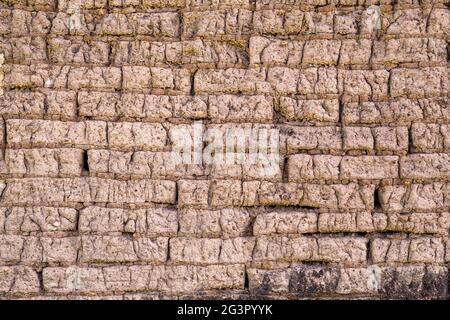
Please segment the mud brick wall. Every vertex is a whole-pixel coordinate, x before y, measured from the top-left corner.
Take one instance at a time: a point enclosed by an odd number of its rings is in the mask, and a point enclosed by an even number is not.
[[[450,140],[449,65],[450,13],[447,0],[0,0],[0,298],[73,299],[244,298],[296,299],[311,298],[447,298],[450,256],[449,227],[450,193]],[[204,128],[272,128],[280,131],[280,164],[272,175],[262,174],[251,165],[176,164],[171,156],[179,127],[189,128],[200,119]]]

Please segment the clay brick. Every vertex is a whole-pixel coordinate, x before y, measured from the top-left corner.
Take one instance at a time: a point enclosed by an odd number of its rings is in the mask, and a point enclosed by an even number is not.
[[[5,92],[0,97],[0,114],[6,118],[17,118],[38,119],[43,118],[69,120],[74,120],[76,117],[76,94],[72,91],[57,91],[35,92],[30,92],[15,90]]]
[[[290,206],[297,205],[317,208],[342,209],[357,209],[361,210],[373,207],[373,198],[374,186],[359,186],[355,184],[339,185],[300,184],[294,183],[278,183],[262,182],[256,191],[259,201],[257,204],[267,206]],[[244,183],[244,191],[249,189],[248,183]],[[250,195],[244,194],[244,198],[251,198]]]
[[[450,34],[449,0],[57,0],[3,0],[0,11],[0,299],[66,300],[243,299],[447,299],[450,213],[450,184],[447,134],[450,125],[448,56],[447,39]]]
[[[412,147],[414,152],[440,152],[448,150],[450,141],[449,142],[450,128],[447,124],[433,124],[417,123],[413,123],[411,127]]]
[[[105,0],[61,0],[57,2],[58,6],[58,11],[66,11],[71,12],[75,9],[73,8],[86,9],[101,9],[106,7],[107,5],[107,1]]]
[[[356,264],[365,262],[366,258],[366,246],[367,240],[363,238],[322,238],[316,239],[308,237],[299,237],[295,238],[281,237],[258,237],[256,243],[253,260],[256,261],[281,261],[288,262],[311,261],[316,261],[337,262],[351,264]]]
[[[372,41],[366,39],[362,39],[356,40],[351,39],[342,41],[341,50],[339,57],[339,64],[346,65],[364,65],[369,64],[371,58],[372,52]]]
[[[29,265],[38,265],[43,263],[53,265],[57,264],[66,265],[70,265],[76,263],[79,242],[77,237],[54,238],[42,237],[26,237],[15,235],[0,235],[0,240],[1,244],[0,249],[0,263],[5,264],[11,263]]]
[[[362,211],[364,212],[352,213],[353,212],[344,213],[320,213],[318,216],[318,228],[319,232],[327,233],[342,232],[372,232],[376,230],[374,219],[373,215],[369,212]]]
[[[20,266],[4,267],[0,267],[0,293],[23,294],[38,293],[40,289],[39,281],[37,273],[30,267]]]
[[[51,26],[50,33],[59,36],[74,35],[79,36],[88,35],[94,26],[92,22],[93,16],[87,13],[85,14],[77,11],[76,7],[67,12],[58,12],[51,21]]]
[[[83,165],[83,151],[79,149],[24,149],[20,150],[14,149],[6,149],[4,156],[4,162],[0,160],[0,170],[1,174],[15,176],[40,177],[75,177],[82,175]]]
[[[125,233],[145,235],[149,237],[164,236],[172,236],[177,234],[178,227],[177,216],[177,212],[173,210],[164,208],[139,209],[133,210],[97,207],[91,206],[80,211],[78,228],[81,234],[118,234]]]
[[[422,63],[420,62],[441,63],[446,61],[446,42],[440,39],[429,38],[429,39],[406,38],[404,39],[392,39],[385,42],[380,41],[374,42],[374,54],[372,60],[373,63],[378,64],[383,64],[387,65],[403,63]]]
[[[144,66],[170,64],[176,65],[191,64],[216,64],[220,65],[245,64],[248,62],[248,55],[246,51],[246,41],[214,41],[199,39],[176,42],[165,42],[140,40],[130,41],[119,41],[115,43],[112,49],[112,61],[117,65],[142,65]]]
[[[339,92],[352,96],[356,95],[371,96],[388,96],[388,88],[389,72],[385,70],[377,70],[373,71],[363,70],[340,70],[338,77]]]
[[[151,12],[149,13],[136,13],[128,14],[112,13],[104,16],[98,23],[94,32],[98,35],[145,35],[157,37],[178,37],[180,28],[180,18],[178,12]]]
[[[324,179],[324,180],[339,179],[341,172],[341,165],[342,157],[326,155],[316,155],[299,154],[295,155],[289,156],[287,169],[289,182],[300,182],[305,180]]]
[[[330,122],[335,123],[339,121],[339,101],[334,99],[326,100],[303,100],[287,97],[281,97],[280,100],[279,110],[282,116],[288,121],[325,122]]]
[[[170,239],[170,260],[177,263],[204,264],[227,263],[244,263],[251,260],[254,243],[254,238],[236,238],[224,240],[218,239],[212,239],[176,238]]]
[[[423,237],[419,238],[400,240],[380,239],[376,239],[371,242],[371,255],[374,263],[435,263],[444,262],[445,246],[441,239],[438,238]]]
[[[280,10],[259,10],[254,12],[253,23],[254,28],[257,33],[269,35],[278,35],[282,34],[286,35],[305,34],[310,34],[333,33],[333,14],[326,12],[305,12],[298,10]]]
[[[165,129],[161,124],[133,122],[134,123],[126,122],[120,123],[108,123],[107,131],[107,140],[111,148],[122,149],[130,149],[130,147],[139,150],[160,150],[165,147],[167,140],[167,133]]]
[[[78,215],[76,209],[66,208],[38,207],[2,207],[0,210],[0,233],[15,234],[37,232],[75,231],[77,228],[77,219]]]
[[[249,33],[251,26],[252,13],[250,10],[242,9],[223,9],[221,10],[199,12],[184,12],[182,16],[183,26],[183,37],[206,37],[226,35],[243,35]]]
[[[398,157],[392,156],[377,157],[375,156],[361,156],[359,157],[343,157],[342,161],[340,164],[340,177],[343,179],[391,179],[398,178],[399,172]]]
[[[450,204],[448,199],[449,185],[444,183],[437,183],[419,184],[403,185],[385,186],[381,187],[379,192],[380,200],[383,210],[391,212],[413,211],[418,212],[422,211],[424,212],[438,210],[446,210]]]
[[[5,26],[6,28],[5,33],[9,33],[12,35],[25,35],[27,36],[31,34],[38,35],[45,35],[49,32],[52,25],[51,14],[44,12],[33,12],[21,10],[5,10],[6,25]]]
[[[300,297],[321,297],[334,294],[347,295],[363,294],[365,296],[378,295],[382,297],[395,297],[403,299],[419,299],[444,297],[446,293],[444,283],[448,272],[445,267],[433,266],[419,266],[379,267],[375,265],[365,268],[341,268],[333,266],[297,266],[292,268],[272,270],[248,269],[250,290],[255,293],[261,295],[290,292]]]
[[[89,82],[89,79],[73,79],[76,77],[81,76],[83,72],[89,73],[93,83],[99,86],[107,87],[103,79],[103,84],[98,78],[98,73],[96,74],[87,70],[73,69],[69,66],[59,66],[43,64],[34,64],[30,66],[14,64],[3,65],[4,78],[3,83],[4,89],[27,89],[44,88],[63,89],[67,87],[68,79],[71,74],[71,81],[74,82],[75,80],[83,82]],[[96,72],[100,72],[101,68],[99,67],[94,68]],[[114,78],[107,80],[110,82],[114,82]]]
[[[385,151],[406,153],[408,149],[408,127],[374,127],[373,130],[373,134],[375,145],[375,151]]]
[[[18,148],[23,147],[79,147],[84,148],[88,146],[99,147],[107,145],[106,130],[106,123],[97,121],[75,122],[48,121],[46,120],[19,120],[14,119],[6,121],[6,128],[8,137],[7,142],[9,146]]]
[[[265,93],[271,92],[271,87],[266,81],[266,77],[265,72],[254,69],[237,69],[215,70],[207,70],[201,69],[195,74],[194,85],[195,94],[226,93],[242,93],[246,94]]]
[[[224,289],[242,289],[244,285],[244,265],[213,265],[209,266],[124,266],[100,268],[79,268],[75,267],[67,268],[45,268],[43,272],[44,285],[44,289],[49,292],[58,293],[70,293],[75,289],[79,292],[89,293],[90,292],[107,292],[111,290],[124,291],[158,291],[174,293],[179,293],[205,290]]]
[[[122,236],[92,236],[82,236],[81,260],[82,262],[91,263],[110,263],[131,262],[140,261],[152,263],[163,263],[167,260],[168,248],[168,238],[157,238],[153,239],[149,238],[142,238],[132,239]]]
[[[13,235],[0,235],[0,244],[1,242],[0,251],[0,263],[4,264],[7,263],[14,263],[18,264],[21,260],[21,254],[23,250],[24,246],[24,238],[19,236]]]
[[[253,69],[237,69],[215,70],[200,70],[196,73],[195,82],[195,93],[222,93],[265,94],[273,92],[281,94],[332,94],[337,93],[337,70],[334,68],[322,68],[292,69],[281,67],[275,67],[269,69],[267,76],[263,70]]]
[[[52,38],[48,40],[49,60],[55,63],[61,63],[68,64],[66,63],[87,64],[106,65],[110,62],[109,53],[111,49],[109,44],[101,41],[93,41],[88,43],[71,39],[57,38]]]
[[[179,207],[199,207],[208,205],[208,195],[210,183],[207,181],[201,181],[179,180],[178,183],[178,203]]]
[[[217,96],[210,96],[209,98],[208,117],[216,122],[255,122],[260,123],[271,122],[273,115],[273,100],[274,99],[262,96],[242,96],[221,95]]]
[[[239,237],[245,235],[248,231],[251,221],[249,212],[243,209],[202,210],[188,209],[186,210],[179,211],[179,235],[186,237],[191,236],[208,238],[219,237],[226,238]]]
[[[25,37],[9,38],[4,40],[0,40],[0,47],[7,47],[1,51],[5,50],[6,55],[5,56],[7,62],[21,63],[44,62],[47,58],[47,45],[45,39],[42,37]]]
[[[395,69],[392,71],[390,85],[390,92],[392,97],[407,96],[413,98],[420,98],[437,96],[446,94],[449,89],[449,77],[447,68],[441,68],[406,69]]]
[[[69,89],[77,90],[80,89],[102,89],[114,91],[114,90],[121,89],[122,83],[122,72],[120,68],[114,67],[94,67],[90,68],[86,67],[79,67],[77,68],[71,68],[69,74],[68,73],[67,85]]]
[[[147,202],[173,204],[175,201],[176,183],[171,181],[157,180],[119,181],[106,179],[88,178],[65,178],[55,179],[35,178],[31,179],[12,180],[8,182],[8,187],[3,194],[2,203],[22,204],[33,203],[37,204],[42,203],[67,202],[95,202],[104,203],[108,202],[115,203],[145,203]]]
[[[300,266],[291,270],[291,275],[288,289],[289,291],[302,296],[315,296],[325,294],[331,294],[337,291],[337,288],[339,284],[340,276],[339,268],[335,267],[326,267],[320,266],[316,267],[312,266]]]
[[[297,65],[302,63],[302,58],[304,43],[304,41],[290,41],[273,38],[254,36],[249,39],[249,47],[250,63],[251,65],[260,64],[278,64]]]
[[[201,165],[179,164],[171,152],[151,152],[145,151],[127,152],[104,150],[88,150],[88,157],[89,172],[93,175],[101,176],[105,174],[146,178],[161,179],[167,179],[188,178],[194,176],[200,176],[204,175],[204,170]]]
[[[247,269],[247,273],[249,281],[249,290],[253,293],[260,295],[268,294],[273,293],[278,293],[280,294],[289,292],[289,286],[291,269],[266,270],[262,269]]]
[[[309,94],[334,94],[338,92],[338,76],[337,71],[334,67],[325,68],[325,67],[301,69],[293,69],[282,67],[276,67],[268,69],[267,82],[271,85],[273,92],[281,94],[300,94],[304,95]]]
[[[398,158],[393,156],[378,157],[374,156],[345,157],[322,155],[310,155],[301,154],[289,156],[288,167],[288,178],[291,182],[316,179],[382,179],[393,179],[398,177]]]
[[[342,136],[340,127],[314,127],[310,126],[308,127],[289,127],[286,134],[287,138],[286,144],[288,153],[300,152],[303,150],[342,150]]]
[[[260,235],[283,234],[294,234],[313,233],[317,232],[317,214],[312,212],[298,212],[294,211],[280,212],[273,211],[275,212],[262,213],[257,216],[253,226],[253,234],[256,236]]]
[[[424,120],[432,122],[443,121],[448,122],[449,116],[447,110],[448,98],[442,97],[443,98],[420,99],[416,100],[404,98],[399,98],[398,100],[389,102],[373,102],[351,103],[345,103],[343,110],[343,121],[347,124],[359,123],[366,124],[408,124],[412,122]]]
[[[178,96],[152,95],[126,93],[122,94],[101,92],[92,92],[82,91],[78,93],[79,113],[82,116],[105,120],[129,119],[138,120],[143,119],[157,121],[170,118],[206,118],[208,110],[208,99],[204,97]]]
[[[383,273],[381,279],[381,291],[384,297],[397,297],[402,298],[417,299],[429,297],[443,297],[445,294],[445,280],[448,276],[448,270],[446,267],[429,265],[425,266],[410,265],[408,266],[400,266],[396,268],[383,268]]]
[[[415,212],[406,214],[404,213],[383,213],[379,212],[375,213],[365,212],[352,213],[323,213],[319,214],[318,221],[319,231],[324,233],[347,232],[401,232],[417,234],[447,234],[450,221],[447,213],[427,213]]]
[[[450,170],[450,160],[449,155],[445,154],[413,154],[405,157],[401,157],[400,162],[400,174],[402,178],[419,179],[448,179]]]
[[[307,64],[324,65],[336,65],[338,62],[339,54],[341,47],[341,42],[336,40],[310,40],[305,43],[303,50],[303,63]]]
[[[450,32],[449,21],[450,23],[450,13],[448,9],[442,8],[436,8],[432,9],[429,15],[428,20],[427,33],[436,34],[443,34],[448,35]]]
[[[433,10],[423,10],[418,8],[418,9],[397,10],[392,12],[390,16],[384,15],[383,24],[386,28],[386,34],[406,34],[411,35],[430,34],[448,34],[449,31],[448,24],[450,17],[449,11],[442,8],[437,8]]]

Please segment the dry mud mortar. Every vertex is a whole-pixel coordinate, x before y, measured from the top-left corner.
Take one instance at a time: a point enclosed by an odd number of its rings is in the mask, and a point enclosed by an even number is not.
[[[1,0],[0,9],[0,298],[77,299],[240,298],[300,299],[307,298],[447,298],[449,260],[450,152],[449,59],[450,19],[449,0],[39,0]],[[173,147],[191,133],[195,123],[205,130],[223,133],[233,129],[271,130],[278,133],[279,162],[274,170],[264,170],[260,164],[179,163],[174,160]]]

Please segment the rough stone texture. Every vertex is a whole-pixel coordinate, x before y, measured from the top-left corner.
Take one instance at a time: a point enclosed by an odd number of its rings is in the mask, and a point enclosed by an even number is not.
[[[448,299],[450,252],[450,78],[449,63],[450,11],[446,0],[25,0],[0,2],[0,299],[74,300],[235,299]]]

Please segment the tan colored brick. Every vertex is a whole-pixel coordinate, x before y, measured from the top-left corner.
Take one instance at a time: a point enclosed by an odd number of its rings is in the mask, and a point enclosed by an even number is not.
[[[203,97],[181,96],[149,95],[134,93],[126,93],[122,94],[101,92],[92,92],[82,91],[78,93],[78,102],[81,116],[105,120],[130,119],[141,120],[141,119],[157,121],[170,118],[207,118],[208,104],[207,98]]]
[[[447,110],[448,98],[442,97],[443,98],[419,99],[414,99],[400,98],[397,100],[389,102],[376,102],[344,103],[343,119],[346,124],[358,123],[369,124],[408,124],[415,121],[448,121],[449,116]]]
[[[296,154],[296,155],[289,156],[287,169],[289,182],[300,182],[306,180],[322,179],[329,180],[333,179],[334,180],[340,178],[342,157],[339,156],[323,155]]]
[[[412,63],[431,62],[436,63],[445,61],[446,52],[445,47],[445,40],[431,38],[427,39],[421,39],[405,38],[403,39],[392,39],[385,42],[380,41],[374,42],[374,55],[372,61],[377,64],[384,64],[386,65],[402,63]]]
[[[101,89],[114,91],[115,90],[121,89],[122,83],[122,72],[120,68],[114,67],[95,67],[91,68],[85,67],[80,67],[78,68],[71,68],[69,74],[68,73],[67,85],[69,89],[77,90],[80,89]]]
[[[95,147],[107,146],[106,131],[106,123],[99,121],[73,122],[68,122],[44,120],[26,120],[12,119],[6,121],[7,139],[8,146],[17,148],[24,147],[79,147],[84,148],[88,146]]]
[[[413,123],[411,127],[412,145],[414,152],[440,152],[448,150],[450,142],[449,140],[450,136],[450,129],[449,125],[443,124],[433,124],[417,123]]]
[[[250,65],[261,64],[278,64],[297,65],[302,63],[302,57],[304,41],[290,41],[272,38],[256,36],[252,36],[249,41]]]
[[[21,204],[33,204],[63,202],[95,202],[104,203],[108,202],[115,203],[147,203],[145,202],[173,204],[175,200],[176,186],[175,182],[162,180],[115,181],[115,180],[92,178],[65,178],[55,179],[36,178],[28,179],[12,180],[8,182],[8,187],[3,194],[2,203]]]
[[[15,149],[7,149],[4,154],[5,160],[0,162],[0,171],[2,174],[14,176],[39,177],[75,177],[81,175],[83,168],[83,151],[79,149],[23,149],[19,150]]]
[[[243,96],[221,95],[217,96],[209,96],[208,117],[216,122],[255,122],[260,123],[271,122],[273,117],[273,100],[274,99],[262,96],[253,96],[249,97]]]
[[[366,246],[367,240],[363,238],[321,238],[317,239],[306,237],[289,238],[287,237],[258,237],[257,240],[254,255],[254,261],[283,261],[288,262],[311,261],[317,261],[338,262],[352,264],[357,264],[365,262],[366,258]]]
[[[66,208],[38,207],[2,207],[0,210],[0,233],[13,234],[36,232],[77,231],[77,213],[76,209]]]
[[[260,235],[285,234],[292,234],[313,233],[317,232],[317,214],[312,212],[299,212],[295,211],[279,212],[273,211],[275,212],[262,213],[257,216],[253,226],[253,234],[257,236]]]
[[[282,132],[287,136],[287,150],[289,153],[300,152],[304,150],[342,150],[342,144],[341,127],[292,127],[294,126],[288,128],[286,133]]]
[[[244,209],[202,210],[188,209],[179,211],[179,234],[186,237],[190,236],[210,238],[217,237],[228,238],[244,236],[249,230],[251,223],[250,213]]]
[[[287,121],[333,122],[334,123],[339,121],[339,100],[303,100],[286,97],[280,97],[280,112]]]
[[[449,89],[449,77],[447,68],[444,67],[440,68],[407,69],[394,69],[391,74],[390,91],[392,97],[406,96],[414,98],[420,98],[437,96],[446,94]]]
[[[167,140],[167,133],[165,128],[159,123],[122,122],[120,123],[108,123],[107,132],[109,145],[111,148],[124,149],[130,149],[130,147],[140,150],[161,150],[166,146]]]
[[[207,181],[201,181],[180,180],[178,183],[178,207],[196,207],[207,206],[209,197],[208,195],[210,183]]]
[[[398,157],[392,156],[377,157],[375,156],[361,156],[357,157],[343,157],[340,163],[340,177],[343,179],[393,179],[398,178],[399,172]]]
[[[380,188],[380,200],[383,210],[397,212],[406,211],[427,212],[425,211],[445,210],[450,205],[448,200],[449,184],[437,182],[436,183],[404,185],[384,186]]]
[[[21,293],[23,294],[38,293],[40,289],[39,281],[37,273],[30,267],[20,266],[4,267],[0,267],[0,293],[6,293],[17,294]]]
[[[423,237],[421,238],[400,240],[378,239],[373,240],[371,244],[371,255],[374,263],[423,263],[440,263],[444,262],[444,255],[445,249],[444,244],[441,239],[437,238]]]
[[[143,238],[132,239],[122,236],[82,236],[81,261],[88,263],[110,263],[131,262],[142,261],[152,263],[163,263],[167,261],[168,247],[168,238],[155,238],[157,239]]]
[[[79,245],[79,239],[76,237],[54,238],[44,237],[29,237],[14,235],[0,235],[0,263],[5,264],[11,264],[38,265],[42,264],[59,265],[71,265],[75,263],[77,258]]]
[[[94,292],[107,292],[111,290],[122,291],[158,291],[174,293],[178,293],[218,289],[242,289],[244,285],[244,265],[213,265],[204,267],[198,266],[124,266],[100,268],[79,268],[75,267],[67,268],[45,268],[43,272],[44,286],[46,291],[54,293],[70,293],[74,291],[87,293]]]
[[[449,155],[445,154],[414,154],[400,158],[400,174],[402,178],[423,179],[448,179],[450,176],[450,159]]]
[[[223,9],[219,10],[199,12],[185,12],[182,17],[183,25],[183,37],[206,37],[226,35],[240,35],[249,33],[251,26],[252,13],[250,10],[242,9]]]
[[[388,96],[388,86],[389,72],[385,70],[377,70],[373,71],[361,70],[340,70],[338,78],[339,88],[339,92],[347,95],[382,96]]]
[[[177,212],[174,210],[163,208],[140,209],[134,210],[106,208],[90,206],[80,211],[78,227],[81,234],[119,234],[123,233],[140,234],[150,237],[163,236],[173,236],[177,234],[178,227]]]

